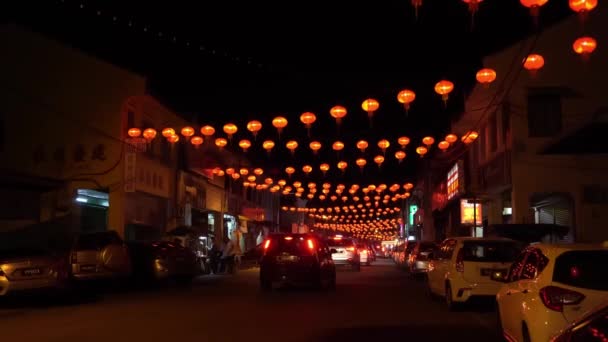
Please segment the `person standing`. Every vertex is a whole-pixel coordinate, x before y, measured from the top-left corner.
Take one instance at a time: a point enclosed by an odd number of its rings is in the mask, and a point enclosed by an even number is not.
[[[222,268],[224,272],[230,274],[234,273],[234,265],[235,247],[235,243],[230,239],[226,237],[224,240],[224,247],[222,255]]]

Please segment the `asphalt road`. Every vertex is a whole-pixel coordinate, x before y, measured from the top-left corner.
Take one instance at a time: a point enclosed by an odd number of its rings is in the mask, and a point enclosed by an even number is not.
[[[0,300],[0,336],[6,341],[102,341],[106,342],[125,341],[318,341],[322,342],[361,341],[497,341],[495,314],[488,305],[474,306],[458,312],[448,312],[442,301],[429,299],[425,295],[422,281],[409,278],[405,272],[397,269],[391,261],[382,260],[369,267],[363,267],[361,272],[339,271],[336,292],[324,292],[302,289],[280,289],[270,293],[261,293],[258,288],[257,269],[245,270],[234,276],[203,276],[190,285],[171,285],[148,289],[108,288],[104,290],[94,290],[95,294],[69,299],[45,298],[16,298]]]

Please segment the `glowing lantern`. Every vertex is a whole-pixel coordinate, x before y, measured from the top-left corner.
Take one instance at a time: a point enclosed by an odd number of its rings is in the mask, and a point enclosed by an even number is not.
[[[398,143],[404,150],[406,147],[410,142],[410,138],[406,137],[407,136],[403,136],[399,138],[398,139]]]
[[[217,174],[215,174],[219,177],[223,177],[225,174],[226,173],[222,170],[218,170]]]
[[[378,101],[372,98],[370,98],[363,101],[362,106],[361,104],[363,110],[367,112],[370,119],[372,118],[374,113],[378,110],[379,106],[379,105]]]
[[[453,83],[447,80],[442,80],[435,84],[434,90],[437,94],[441,95],[442,99],[444,102],[444,104],[447,103],[448,96],[450,92],[452,92],[454,87]]]
[[[448,134],[447,136],[446,134],[445,141],[446,141],[450,144],[452,144],[458,140],[458,137],[454,134]]]
[[[538,16],[540,7],[544,5],[549,1],[547,0],[520,0],[520,3],[524,6],[530,9],[530,12],[532,16],[536,19]]]
[[[152,128],[148,128],[143,131],[143,136],[149,144],[156,136],[158,132],[154,129]]]
[[[325,163],[324,163],[319,166],[320,169],[323,173],[324,176],[326,173],[330,168],[329,164]]]
[[[236,173],[234,173],[230,176],[235,180],[236,180],[240,178],[240,174]]]
[[[488,68],[484,68],[484,69],[479,70],[476,75],[476,77],[477,81],[487,88],[496,78],[496,72],[492,69]]]
[[[280,117],[275,117],[272,121],[273,126],[276,128],[279,135],[279,138],[284,128],[287,126],[288,122],[286,118],[279,116]]]
[[[379,155],[374,158],[374,162],[378,164],[379,168],[384,161],[385,159],[383,156]]]
[[[164,128],[161,133],[163,137],[168,138],[173,135],[175,135],[175,130],[172,128]]]
[[[240,167],[239,172],[242,176],[245,176],[249,174],[249,170],[246,168],[241,168]]]
[[[344,143],[340,141],[335,141],[332,146],[333,150],[338,151],[340,151],[344,149]]]
[[[578,54],[582,55],[583,57],[587,57],[596,49],[597,45],[597,43],[595,39],[591,37],[581,37],[576,40],[573,44],[573,50]],[[145,130],[144,132],[144,138],[145,136]]]
[[[253,172],[254,172],[255,175],[260,176],[264,173],[263,169],[259,168],[255,168]]]
[[[231,175],[234,173],[235,173],[235,169],[233,168],[227,168],[226,170],[226,174]]]
[[[227,141],[225,138],[216,138],[215,141],[216,146],[221,149],[226,146],[228,142]]]
[[[288,175],[290,178],[291,176],[295,171],[296,170],[292,167],[287,167],[285,170],[285,171]]]
[[[390,146],[390,142],[388,141],[389,140],[383,139],[378,142],[378,147],[383,151],[381,152],[385,153],[387,148]]]
[[[343,161],[341,161],[337,163],[337,165],[338,169],[339,169],[343,172],[344,172],[348,165],[347,162]]]
[[[586,18],[587,13],[592,10],[597,6],[597,0],[569,0],[569,5],[571,9],[575,12],[579,13],[580,18],[584,21]]]
[[[188,140],[194,135],[195,131],[193,127],[188,126],[181,128],[181,134]]]
[[[316,116],[314,113],[310,112],[306,112],[300,115],[300,121],[305,124],[305,126],[309,131],[309,135],[311,126],[316,120]]]
[[[530,71],[531,74],[534,75],[544,66],[544,59],[541,55],[537,54],[531,54],[526,57],[526,58],[524,62],[524,68]]]
[[[267,178],[264,180],[265,184],[270,185],[273,183],[273,179],[271,178]]]
[[[416,147],[416,152],[422,157],[424,157],[425,154],[427,154],[428,150],[426,147],[422,146],[421,146],[417,148]]]
[[[412,183],[407,183],[403,185],[403,188],[407,191],[411,190],[414,187]]]
[[[410,105],[415,99],[416,95],[414,94],[416,93],[410,90],[406,89],[401,91],[400,91],[397,96],[397,100],[404,105],[404,109],[407,111],[405,112],[409,111]]]
[[[477,139],[479,134],[475,131],[470,131],[463,135],[461,139],[465,144],[469,144],[471,143]]]
[[[307,175],[313,170],[312,166],[308,165],[304,165],[302,168],[302,171]]]
[[[363,169],[367,163],[366,159],[362,158],[358,158],[356,161],[356,163],[361,169],[362,171]]]
[[[265,150],[270,154],[271,150],[274,148],[275,144],[272,140],[265,140],[262,145]]]
[[[174,134],[170,136],[166,139],[171,143],[175,143],[178,142],[180,138],[179,137],[177,134]]]
[[[430,147],[434,142],[435,141],[433,137],[427,136],[422,139],[423,144],[427,146],[428,147]]]
[[[223,125],[223,130],[227,135],[230,140],[234,134],[238,131],[237,125],[230,123]]]
[[[286,181],[284,180],[279,180],[278,183],[278,185],[282,187],[286,185]]]
[[[402,151],[399,151],[395,152],[395,158],[398,159],[398,160],[400,164],[405,157],[406,157],[406,153]]]
[[[321,143],[317,141],[314,141],[309,144],[310,149],[312,150],[314,154],[317,154],[318,150],[322,147],[322,145]]]
[[[193,136],[190,140],[191,144],[196,148],[200,148],[199,147],[204,141],[202,137],[198,136]]]
[[[138,128],[130,128],[128,131],[128,133],[129,137],[134,138],[136,138],[140,136],[141,134],[141,130]]]
[[[298,145],[297,141],[293,140],[289,141],[286,144],[287,149],[289,149],[292,155],[295,154],[295,150],[297,149]]]
[[[365,151],[368,146],[368,142],[364,140],[361,140],[356,143],[357,148],[358,148],[362,151],[360,152],[365,152]]]
[[[248,176],[247,180],[250,182],[255,182],[256,180],[256,176],[252,175]]]
[[[417,19],[418,16],[418,10],[419,8],[422,4],[422,0],[411,0],[412,6],[413,6],[415,10],[415,15]]]
[[[251,143],[250,141],[246,139],[243,139],[239,141],[239,145],[243,150],[245,153],[251,147]]]
[[[253,121],[248,122],[246,128],[253,134],[254,138],[257,137],[258,132],[261,130],[262,126],[261,122],[260,122],[256,120],[251,120]]]
[[[449,148],[450,144],[450,143],[446,141],[442,141],[438,143],[438,148],[443,151],[445,151]]]
[[[470,11],[473,16],[478,9],[479,3],[483,1],[484,0],[463,0],[463,2],[467,3]]]
[[[339,106],[335,106],[330,109],[330,115],[335,119],[337,124],[340,125],[342,118],[343,118],[347,115],[347,111],[345,107]]]
[[[215,129],[211,126],[208,125],[201,127],[200,131],[202,135],[208,138],[214,135],[215,133]]]

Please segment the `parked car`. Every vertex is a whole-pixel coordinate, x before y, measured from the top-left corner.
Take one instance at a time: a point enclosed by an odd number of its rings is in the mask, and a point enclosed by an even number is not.
[[[331,256],[334,262],[338,266],[347,266],[351,268],[356,271],[360,271],[360,260],[361,256],[356,246],[356,242],[352,239],[339,236],[335,236],[327,240],[327,244],[329,248],[333,250]]]
[[[608,334],[608,302],[604,302],[594,308],[593,310],[572,323],[558,334],[549,340],[551,342],[602,342],[606,341]]]
[[[133,271],[134,275],[141,279],[146,278],[157,280],[163,280],[171,278],[177,278],[185,280],[190,280],[201,272],[200,266],[198,262],[196,254],[191,250],[173,242],[165,241],[160,241],[151,243],[133,243],[129,244],[129,249],[133,264]]]
[[[260,261],[260,285],[262,290],[270,291],[275,283],[296,285],[305,284],[319,288],[332,289],[336,286],[336,271],[332,256],[332,251],[323,240],[312,234],[277,234],[269,234],[263,245],[263,254]]]
[[[491,278],[505,283],[497,293],[496,298],[502,331],[506,338],[519,341],[547,341],[553,336],[586,313],[590,311],[599,303],[608,299],[608,276],[605,270],[608,263],[608,249],[595,244],[535,244],[529,246],[518,255],[505,277],[497,272]]]
[[[408,271],[412,274],[424,273],[428,271],[429,261],[430,263],[429,257],[437,248],[436,242],[428,241],[422,241],[418,242],[415,242],[412,252],[409,255],[407,265],[408,263]]]
[[[45,250],[37,249],[15,249],[13,250],[4,250],[0,251],[0,296],[26,291],[44,289],[65,289],[68,285],[68,275],[67,264],[65,257]]]
[[[132,270],[131,261],[126,244],[122,240],[115,231],[105,231],[101,232],[79,234],[75,238],[70,254],[70,274],[73,279],[78,280],[87,280],[104,279],[129,276]]]

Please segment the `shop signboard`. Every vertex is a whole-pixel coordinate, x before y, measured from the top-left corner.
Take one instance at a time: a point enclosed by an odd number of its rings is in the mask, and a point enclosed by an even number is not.
[[[482,224],[482,204],[469,199],[460,199],[461,220],[461,224],[481,226]]]

